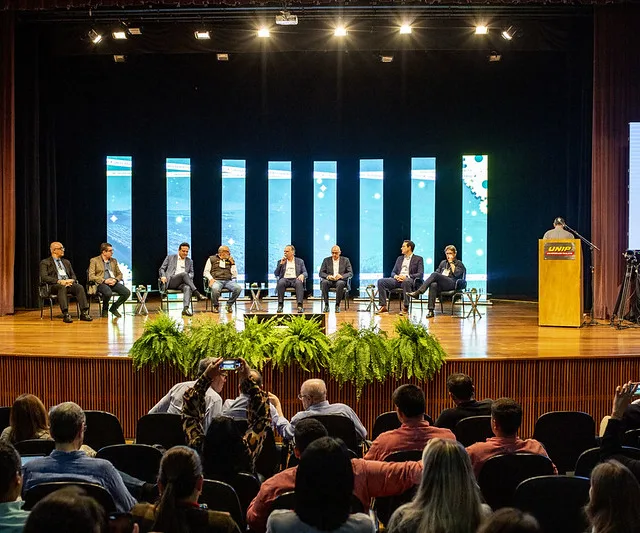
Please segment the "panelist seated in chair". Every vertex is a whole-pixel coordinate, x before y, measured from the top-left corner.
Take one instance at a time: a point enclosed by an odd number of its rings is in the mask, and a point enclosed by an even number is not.
[[[132,292],[123,284],[123,276],[116,259],[112,257],[113,253],[113,246],[109,243],[102,243],[100,247],[100,255],[91,259],[89,265],[88,274],[89,282],[94,282],[97,286],[96,291],[102,295],[102,317],[107,317],[109,311],[116,317],[121,317],[118,308],[124,304],[130,296]],[[114,292],[118,295],[118,299],[109,308],[109,303]]]
[[[209,257],[205,265],[203,275],[208,280],[208,284],[211,289],[212,309],[214,313],[219,313],[219,300],[222,289],[231,291],[231,296],[227,302],[226,311],[231,314],[234,305],[242,290],[242,286],[235,281],[238,275],[235,260],[231,257],[229,247],[223,245],[218,248],[217,254]]]
[[[183,315],[190,316],[193,314],[190,308],[192,294],[199,300],[206,300],[206,296],[202,295],[197,289],[193,281],[194,275],[193,261],[188,256],[190,247],[188,243],[184,242],[179,245],[178,253],[167,256],[159,270],[160,281],[165,284],[167,289],[180,290],[183,292]]]
[[[336,291],[335,313],[340,312],[340,304],[347,286],[347,282],[353,275],[352,265],[349,259],[341,256],[341,250],[338,245],[334,245],[331,249],[331,256],[324,259],[319,272],[321,293],[324,303],[324,307],[323,312],[329,313],[329,289],[334,288]]]
[[[76,276],[70,262],[63,258],[65,249],[60,242],[52,242],[50,245],[51,256],[44,259],[40,262],[40,278],[42,282],[49,284],[49,290],[51,295],[57,295],[59,304],[63,315],[63,321],[66,323],[72,323],[73,321],[68,311],[68,293],[76,298],[81,311],[80,321],[93,321],[88,312],[89,306],[83,286],[78,284]]]
[[[278,261],[274,274],[277,280],[276,291],[277,292],[278,304],[277,312],[282,314],[283,310],[284,294],[286,288],[295,288],[297,304],[297,312],[302,314],[303,310],[304,284],[308,275],[303,259],[295,257],[295,248],[292,244],[284,247],[284,255],[282,259]]]
[[[396,289],[403,289],[403,313],[408,312],[409,306],[409,299],[408,294],[415,289],[415,285],[418,280],[422,280],[424,275],[424,262],[422,257],[414,254],[415,244],[412,240],[404,240],[401,249],[402,255],[398,257],[391,273],[391,277],[379,279],[377,283],[380,310],[379,308],[378,313],[384,313],[388,311],[387,304],[387,292]]]
[[[464,280],[466,276],[466,269],[463,263],[457,259],[457,251],[456,247],[452,245],[445,246],[445,253],[446,259],[441,261],[435,272],[431,274],[415,292],[409,293],[409,297],[417,298],[429,289],[428,304],[428,312],[427,317],[430,318],[434,316],[435,302],[436,297],[442,292],[455,290],[460,283],[457,284],[458,280]]]

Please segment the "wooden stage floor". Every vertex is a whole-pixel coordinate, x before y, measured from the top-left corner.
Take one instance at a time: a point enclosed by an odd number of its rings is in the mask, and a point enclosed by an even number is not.
[[[440,340],[451,360],[460,359],[583,358],[615,356],[640,356],[640,328],[616,329],[603,322],[596,326],[577,328],[541,327],[537,326],[537,304],[533,302],[494,301],[492,305],[480,307],[483,317],[475,320],[437,314],[434,320],[421,317],[419,309],[414,310],[412,317],[427,324],[431,332]],[[0,317],[0,353],[4,355],[77,356],[85,357],[126,356],[131,346],[141,333],[147,316],[132,315],[134,307],[127,303],[127,316],[116,320],[95,317],[96,306],[93,306],[94,322],[87,323],[74,319],[74,324],[64,324],[56,315],[60,311],[54,309],[54,321],[49,320],[48,312],[41,321],[38,311],[18,311],[15,315]],[[393,336],[393,326],[398,317],[396,301],[392,312],[379,316],[364,311],[366,305],[352,303],[350,310],[337,314],[332,310],[327,319],[327,329],[331,334],[342,321],[366,326],[373,320]],[[243,313],[250,305],[241,301],[234,315],[206,313],[214,319],[222,321],[235,320],[238,327],[242,328]],[[321,303],[318,301],[306,301],[305,311],[321,312]],[[180,315],[180,306],[175,304],[169,314],[179,320],[190,320]],[[151,318],[159,309],[159,302],[148,303]],[[196,305],[196,315],[204,315],[204,303]],[[266,302],[268,311],[275,312],[276,302]],[[290,309],[287,301],[285,311]]]

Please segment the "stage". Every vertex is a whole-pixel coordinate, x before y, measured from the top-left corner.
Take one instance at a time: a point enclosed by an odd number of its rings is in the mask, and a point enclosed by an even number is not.
[[[476,320],[437,314],[434,320],[421,317],[419,306],[413,310],[412,318],[424,321],[449,354],[447,364],[433,381],[423,384],[427,398],[427,410],[433,417],[450,404],[446,391],[446,376],[453,372],[465,372],[473,377],[479,397],[510,396],[523,403],[524,411],[523,436],[530,436],[536,418],[547,410],[584,410],[598,420],[610,410],[610,398],[615,385],[627,379],[639,380],[640,374],[640,328],[616,330],[603,321],[597,326],[578,328],[538,327],[536,302],[493,301],[492,305],[479,307],[483,317]],[[134,372],[127,352],[142,330],[147,316],[133,315],[134,306],[127,305],[127,314],[119,320],[96,318],[89,323],[74,320],[74,324],[65,324],[58,318],[50,319],[47,312],[41,320],[39,311],[22,311],[0,318],[0,377],[2,384],[0,404],[9,406],[18,394],[30,392],[39,396],[47,406],[72,399],[87,409],[100,409],[112,412],[120,418],[127,437],[134,438],[136,421],[176,382],[184,379],[177,371],[167,368]],[[392,409],[391,393],[400,382],[393,380],[365,387],[362,397],[357,401],[354,389],[348,385],[340,388],[322,373],[309,374],[293,368],[281,374],[267,365],[264,370],[265,386],[282,399],[285,415],[292,416],[301,406],[296,397],[302,380],[317,375],[328,380],[330,401],[341,401],[352,405],[370,431],[377,414]],[[394,300],[391,313],[377,316],[365,311],[365,304],[352,302],[351,309],[336,315],[333,311],[327,316],[327,331],[330,335],[342,321],[366,326],[372,319],[392,336],[399,304]],[[240,302],[235,314],[210,315],[215,320],[234,320],[241,329],[244,311],[249,311],[249,302]],[[236,397],[236,380],[230,378],[222,397]],[[321,312],[321,301],[305,301],[305,312]],[[179,320],[190,320],[180,315],[181,305],[174,304],[170,314]],[[158,300],[148,303],[151,318],[160,309]],[[263,310],[275,312],[276,302],[263,302]],[[204,304],[196,304],[196,315],[204,314]],[[291,310],[291,302],[286,302],[285,311]]]

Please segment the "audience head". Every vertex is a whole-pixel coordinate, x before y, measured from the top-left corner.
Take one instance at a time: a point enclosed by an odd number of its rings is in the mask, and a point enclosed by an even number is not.
[[[516,435],[521,424],[522,418],[522,408],[517,402],[509,398],[501,398],[493,402],[491,410],[491,423],[494,434],[501,437],[510,437]]]
[[[70,487],[59,490],[48,495],[35,505],[30,513],[22,533],[40,533],[44,532],[51,533],[100,533],[106,530],[104,510],[94,499],[88,496],[80,489],[76,487]]]
[[[198,364],[198,369],[197,371],[198,377],[200,376],[205,372],[209,365],[215,361],[215,358],[211,357],[208,357],[201,359]]]
[[[10,443],[4,442],[0,442],[0,503],[15,501],[20,495],[22,487],[22,474],[21,459],[19,454],[15,448]]]
[[[590,501],[585,510],[591,526],[591,533],[605,533],[623,531],[640,531],[640,515],[635,507],[640,500],[640,483],[627,467],[614,460],[610,460],[596,466],[592,472],[591,477]]]
[[[320,438],[328,436],[328,432],[324,425],[319,421],[313,418],[304,418],[295,425],[294,434],[294,452],[298,459],[301,455],[311,443]]]
[[[245,444],[243,440],[243,434],[236,423],[231,417],[219,416],[212,419],[204,439],[202,454],[203,468],[206,478],[223,480],[228,479],[240,471],[251,471],[251,461]]]
[[[246,378],[241,380],[239,386],[240,392],[243,394],[248,394],[252,387],[256,384],[261,387],[263,383],[263,379],[262,375],[259,371],[255,369],[250,369],[249,374],[251,379]]]
[[[312,405],[325,401],[327,397],[327,388],[325,382],[320,379],[308,379],[301,386],[299,397],[301,400],[305,409]]]
[[[353,491],[354,479],[350,456],[345,445],[341,440],[328,437],[322,437],[310,443],[302,455],[296,474],[295,491],[295,511],[301,521],[308,525],[324,531],[336,529],[346,522],[350,513],[351,497]]]
[[[84,412],[80,406],[73,402],[64,402],[55,407],[50,414],[50,433],[56,444],[68,444],[78,440],[78,449],[82,442],[84,433],[86,418]]]
[[[447,388],[454,402],[459,403],[469,401],[474,397],[475,392],[473,383],[471,379],[468,375],[461,373],[453,373],[447,379]]]
[[[392,395],[393,402],[397,409],[400,419],[406,418],[411,419],[423,419],[426,405],[425,400],[425,396],[423,390],[415,385],[411,384],[405,384],[397,388]]]
[[[11,409],[10,415],[11,437],[12,444],[24,440],[38,438],[38,433],[48,430],[49,423],[48,414],[45,407],[38,397],[31,394],[22,394],[16,398]]]
[[[535,517],[518,509],[506,507],[494,512],[478,530],[478,533],[543,533]]]

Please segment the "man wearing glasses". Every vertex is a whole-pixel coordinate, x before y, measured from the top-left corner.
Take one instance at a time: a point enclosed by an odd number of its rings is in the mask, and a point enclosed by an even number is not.
[[[335,313],[340,313],[340,305],[346,289],[348,280],[353,276],[353,270],[349,259],[345,257],[341,257],[341,250],[338,245],[334,245],[331,249],[331,256],[324,259],[319,272],[321,292],[324,303],[323,313],[329,313],[329,289],[333,287],[336,291]]]
[[[231,296],[227,302],[226,309],[227,313],[233,312],[233,306],[242,290],[242,286],[235,281],[238,275],[237,268],[234,259],[231,257],[229,247],[223,245],[218,248],[218,253],[208,258],[203,273],[208,280],[208,284],[211,289],[212,311],[219,314],[219,300],[220,294],[223,289],[231,291]]]
[[[40,281],[49,285],[50,294],[57,295],[64,323],[72,323],[73,321],[68,311],[68,293],[76,298],[81,311],[80,321],[93,321],[88,312],[89,307],[84,288],[81,284],[78,284],[77,279],[70,262],[63,258],[65,249],[60,242],[53,242],[50,246],[51,256],[41,261],[40,266]]]

